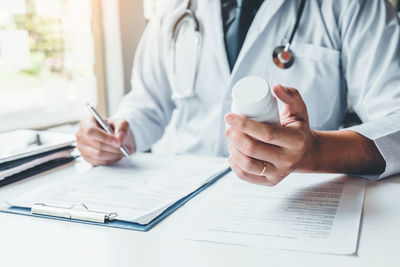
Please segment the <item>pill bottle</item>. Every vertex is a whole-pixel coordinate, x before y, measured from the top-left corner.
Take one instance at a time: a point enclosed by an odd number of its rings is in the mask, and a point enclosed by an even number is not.
[[[234,86],[232,90],[232,104],[231,109],[233,113],[242,115],[252,120],[265,123],[280,125],[279,118],[279,114],[276,97],[272,95],[269,84],[262,78],[255,76],[248,76],[238,81]]]

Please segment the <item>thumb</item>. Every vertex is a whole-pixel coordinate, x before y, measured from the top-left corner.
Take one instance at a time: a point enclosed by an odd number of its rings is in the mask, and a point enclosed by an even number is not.
[[[123,144],[127,136],[127,135],[129,128],[129,123],[125,120],[119,120],[112,123],[114,127],[114,133],[118,140],[119,140],[121,144]]]
[[[308,117],[307,110],[306,106],[298,90],[294,88],[289,87],[285,87],[279,84],[273,87],[274,92],[276,95],[285,105],[284,109],[289,117],[294,117],[298,120],[303,120],[308,121]]]

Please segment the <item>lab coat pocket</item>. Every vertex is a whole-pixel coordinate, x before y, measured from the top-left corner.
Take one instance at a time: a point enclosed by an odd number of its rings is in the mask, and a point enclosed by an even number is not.
[[[330,48],[315,45],[306,43],[293,42],[291,46],[291,50],[294,51],[295,58],[304,59],[310,60],[318,62],[322,62],[334,66],[338,66],[340,63],[340,51]]]
[[[293,87],[299,90],[308,109],[310,122],[311,127],[315,129],[333,129],[337,127],[339,114],[345,100],[344,94],[341,90],[342,77],[340,67],[340,51],[328,48],[305,43],[297,43],[293,42],[291,48],[294,55],[295,61],[291,68],[285,69],[281,69],[276,66],[273,67],[271,83],[276,84],[278,83],[286,86]]]

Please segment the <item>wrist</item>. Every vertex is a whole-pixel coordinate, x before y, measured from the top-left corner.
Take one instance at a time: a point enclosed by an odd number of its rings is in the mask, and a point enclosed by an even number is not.
[[[315,172],[319,171],[321,166],[319,162],[323,161],[322,144],[322,137],[318,131],[310,130],[309,143],[305,152],[303,163],[301,165],[300,171],[309,172]]]

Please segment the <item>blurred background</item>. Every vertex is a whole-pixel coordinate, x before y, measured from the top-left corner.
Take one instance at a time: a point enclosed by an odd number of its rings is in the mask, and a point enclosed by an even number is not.
[[[63,124],[76,122],[87,113],[84,103],[89,102],[96,106],[104,114],[112,114],[116,109],[123,95],[130,90],[130,79],[134,53],[142,32],[155,7],[155,1],[151,0],[31,0],[0,0],[0,132],[21,128],[29,128],[42,129]]]
[[[86,113],[84,103],[89,102],[98,107],[102,114],[110,115],[115,112],[123,95],[130,90],[131,70],[136,47],[147,21],[151,16],[156,6],[156,0],[0,0],[0,132],[21,128],[44,129],[55,126],[75,123]],[[399,10],[398,0],[389,1]]]

